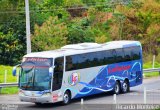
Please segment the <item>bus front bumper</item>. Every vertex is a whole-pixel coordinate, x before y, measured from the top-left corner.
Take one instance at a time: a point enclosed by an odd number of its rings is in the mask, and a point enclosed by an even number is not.
[[[20,101],[26,102],[39,103],[53,103],[53,101],[50,94],[50,96],[41,96],[37,97],[29,96],[24,96],[20,95],[19,97]]]

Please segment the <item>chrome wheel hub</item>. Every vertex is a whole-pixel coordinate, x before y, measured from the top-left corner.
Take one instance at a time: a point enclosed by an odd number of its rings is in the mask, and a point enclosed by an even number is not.
[[[120,92],[119,91],[119,87],[120,86],[116,85],[115,90],[116,93]]]
[[[127,90],[127,84],[125,83],[123,83],[123,91],[126,92]]]
[[[64,103],[68,103],[69,99],[69,98],[68,94],[64,94]]]

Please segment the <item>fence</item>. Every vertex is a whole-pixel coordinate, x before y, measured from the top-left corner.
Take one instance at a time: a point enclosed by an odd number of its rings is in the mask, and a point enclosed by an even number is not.
[[[144,90],[141,92],[137,92],[137,91],[134,93],[131,92],[131,93],[126,94],[122,95],[118,95],[114,94],[113,97],[113,104],[160,104],[160,89],[156,89],[150,90],[149,89],[147,90],[144,86]]]
[[[3,83],[11,83],[14,82],[12,83],[18,82],[18,76],[17,74],[16,78],[11,75],[13,74],[9,73],[6,69],[4,72],[4,74],[0,74],[1,78],[0,76],[1,80],[0,78],[0,84]]]
[[[144,74],[145,73],[154,72],[159,72],[160,75],[160,68],[151,68],[149,69],[143,69]]]

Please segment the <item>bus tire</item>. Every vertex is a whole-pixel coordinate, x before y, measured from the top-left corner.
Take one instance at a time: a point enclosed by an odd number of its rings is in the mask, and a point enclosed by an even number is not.
[[[119,94],[121,89],[120,84],[120,82],[118,81],[116,81],[113,92],[115,92],[113,93],[118,95]]]
[[[128,80],[125,80],[122,85],[122,92],[125,93],[129,92],[130,91],[129,82]]]
[[[68,90],[64,93],[63,98],[62,104],[65,105],[69,104],[71,100],[71,94]]]

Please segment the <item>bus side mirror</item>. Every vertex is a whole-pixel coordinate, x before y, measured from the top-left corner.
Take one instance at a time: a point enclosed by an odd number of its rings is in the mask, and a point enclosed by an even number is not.
[[[49,76],[52,76],[53,74],[53,67],[50,67],[49,70]]]
[[[14,66],[12,71],[12,75],[15,76],[16,76],[17,70],[16,72],[17,66]]]
[[[13,76],[17,76],[17,67],[20,67],[20,63],[19,65],[14,66],[12,70],[12,74]]]

